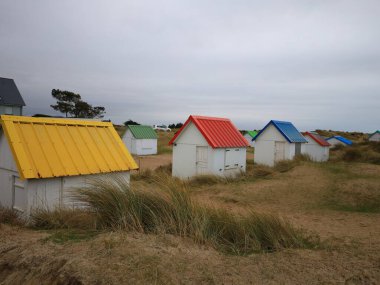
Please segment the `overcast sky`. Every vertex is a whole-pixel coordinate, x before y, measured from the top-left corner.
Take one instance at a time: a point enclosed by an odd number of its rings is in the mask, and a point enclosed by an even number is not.
[[[241,129],[259,129],[271,119],[292,121],[300,130],[323,129],[373,131],[380,128],[380,1],[354,0],[333,1],[301,0],[293,1],[213,0],[186,1],[174,0],[134,0],[106,1],[0,0],[0,76],[14,79],[27,104],[25,115],[38,113],[57,114],[49,106],[54,103],[50,89],[57,88],[79,93],[86,102],[106,107],[106,117],[117,123],[130,119],[146,124],[182,122],[191,114],[228,117]]]

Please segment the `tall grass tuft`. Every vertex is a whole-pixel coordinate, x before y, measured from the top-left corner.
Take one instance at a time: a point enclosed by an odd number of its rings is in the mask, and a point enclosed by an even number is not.
[[[96,229],[96,220],[92,212],[86,209],[61,207],[50,210],[46,208],[39,208],[33,209],[30,216],[32,225],[37,228],[44,229],[73,229],[78,228],[86,230],[91,230]]]
[[[210,174],[208,175],[199,175],[192,177],[189,181],[190,186],[196,187],[206,185],[210,186],[213,185],[221,183],[226,183],[228,182],[227,178],[220,176]]]
[[[342,157],[343,160],[348,162],[357,161],[361,159],[362,158],[362,154],[361,153],[358,149],[350,148],[344,152],[344,153]]]
[[[312,160],[309,154],[297,154],[296,156],[295,154],[294,160],[298,162],[302,162],[304,161],[308,162],[312,161]]]
[[[273,168],[270,167],[265,165],[260,164],[256,164],[249,168],[247,168],[247,170],[246,175],[255,177],[256,178],[263,178],[268,177],[274,174],[274,172]]]
[[[18,225],[20,226],[25,224],[25,222],[18,211],[14,210],[13,209],[0,206],[0,224],[4,223],[5,224]]]
[[[331,160],[334,161],[357,162],[377,164],[380,164],[380,142],[370,142],[366,141],[368,142],[363,142],[355,144],[351,146],[347,147],[341,145],[338,149],[333,147],[331,154]]]
[[[296,166],[297,166],[298,162],[294,160],[281,160],[283,161],[279,161],[275,164],[274,169],[279,172],[284,173],[282,172],[286,172],[292,169]]]
[[[252,212],[245,216],[236,215],[226,210],[203,206],[189,196],[189,184],[163,175],[154,178],[157,188],[131,188],[128,182],[121,178],[111,179],[94,180],[89,187],[77,189],[74,195],[76,199],[82,202],[87,209],[95,214],[98,226],[107,229],[120,229],[145,233],[163,233],[192,238],[196,242],[203,244],[209,244],[224,252],[235,254],[247,254],[259,251],[274,251],[283,248],[295,247],[297,248],[308,247],[315,244],[309,237],[285,221],[275,216],[258,214]]]

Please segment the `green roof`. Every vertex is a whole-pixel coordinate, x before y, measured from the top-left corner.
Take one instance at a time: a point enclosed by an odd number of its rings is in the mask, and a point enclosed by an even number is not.
[[[155,131],[151,126],[139,125],[128,125],[127,128],[129,128],[132,133],[133,136],[137,139],[157,139],[157,135]]]
[[[245,133],[247,133],[253,138],[259,133],[256,131],[248,131]]]

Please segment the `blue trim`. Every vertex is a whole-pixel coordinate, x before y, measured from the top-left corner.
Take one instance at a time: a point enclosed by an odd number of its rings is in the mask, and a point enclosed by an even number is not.
[[[253,141],[257,139],[265,130],[270,124],[273,124],[276,128],[283,136],[289,143],[294,143],[298,142],[303,143],[307,143],[307,141],[302,135],[294,126],[291,122],[283,121],[272,120],[251,140]],[[292,141],[277,124],[288,124],[292,126],[300,135],[303,139],[302,141]]]
[[[272,120],[268,123],[267,124],[264,128],[260,130],[256,136],[252,139],[252,141],[256,140],[261,134],[272,122]]]

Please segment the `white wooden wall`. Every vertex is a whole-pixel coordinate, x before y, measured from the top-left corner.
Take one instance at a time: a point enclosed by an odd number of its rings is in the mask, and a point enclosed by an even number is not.
[[[327,161],[329,158],[329,147],[319,145],[316,141],[309,136],[308,135],[304,135],[304,136],[308,142],[302,149],[302,153],[305,154],[309,155],[312,160],[315,161],[320,162]]]
[[[369,142],[370,141],[380,142],[380,133],[377,133],[373,135],[369,138]]]

